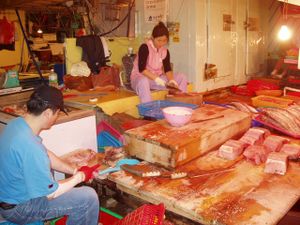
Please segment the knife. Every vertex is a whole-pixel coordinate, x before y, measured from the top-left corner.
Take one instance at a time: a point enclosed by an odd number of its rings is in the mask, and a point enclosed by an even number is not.
[[[137,166],[131,165],[121,165],[121,168],[125,171],[138,176],[141,177],[159,177],[173,179],[177,179],[182,178],[187,176],[187,173],[185,172],[180,171],[172,172],[162,172],[159,170],[154,168],[152,169],[149,168],[149,171],[141,171],[141,168],[140,170],[137,164]]]
[[[138,167],[132,166],[134,165],[130,165],[124,164],[126,165],[121,165],[121,169],[123,169],[125,171],[138,176],[141,177],[156,177],[161,175],[161,172],[159,170],[155,170],[143,171],[139,170]]]
[[[212,117],[201,119],[195,120],[190,122],[193,123],[197,123],[206,121],[219,118],[223,118],[224,116],[225,115],[220,115],[218,116]]]
[[[199,177],[208,176],[212,175],[219,174],[232,171],[236,169],[234,168],[230,168],[226,169],[218,171],[210,172],[206,172],[201,174],[195,175],[190,175],[187,177],[191,178],[195,178]]]
[[[179,88],[174,85],[167,83],[166,85],[166,89],[167,88],[171,90],[174,90],[180,92],[182,92]]]

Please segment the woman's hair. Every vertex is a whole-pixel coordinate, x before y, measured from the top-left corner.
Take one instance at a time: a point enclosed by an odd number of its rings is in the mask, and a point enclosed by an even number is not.
[[[154,38],[158,37],[165,36],[169,39],[169,33],[168,29],[164,24],[163,22],[159,22],[153,29],[152,33],[152,37]]]
[[[34,92],[31,96],[27,103],[27,109],[28,113],[32,114],[36,116],[38,116],[47,109],[51,109],[54,114],[59,108],[58,107],[51,104],[49,104],[49,102],[44,100],[37,92]]]

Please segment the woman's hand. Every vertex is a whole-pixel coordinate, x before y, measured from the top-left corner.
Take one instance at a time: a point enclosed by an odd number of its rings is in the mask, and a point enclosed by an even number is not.
[[[162,79],[160,77],[156,77],[154,80],[157,85],[161,86],[165,86],[166,84],[166,82]]]
[[[174,80],[172,79],[168,81],[168,85],[174,87],[179,88],[178,83]]]

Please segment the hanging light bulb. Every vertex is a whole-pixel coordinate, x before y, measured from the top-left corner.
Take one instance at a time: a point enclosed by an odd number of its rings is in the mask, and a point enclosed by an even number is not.
[[[290,39],[292,35],[291,31],[290,30],[286,25],[282,25],[280,29],[278,35],[278,37],[281,41],[285,41]]]
[[[38,34],[42,34],[43,32],[41,28],[40,27],[37,31]]]
[[[285,25],[287,21],[287,15],[288,9],[287,11],[288,5],[288,0],[284,0],[283,6],[283,10],[282,14],[283,18],[285,24],[282,25],[279,31],[278,36],[279,40],[284,41],[289,40],[291,38],[292,34],[291,30],[289,29],[287,25]]]

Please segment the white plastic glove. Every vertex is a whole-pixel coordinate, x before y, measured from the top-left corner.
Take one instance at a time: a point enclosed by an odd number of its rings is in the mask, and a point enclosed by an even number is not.
[[[162,79],[160,77],[156,77],[155,80],[154,80],[157,85],[161,86],[165,86],[166,84],[166,82]]]
[[[167,83],[171,86],[178,88],[179,87],[177,82],[176,81],[172,79],[173,80],[171,80]]]

